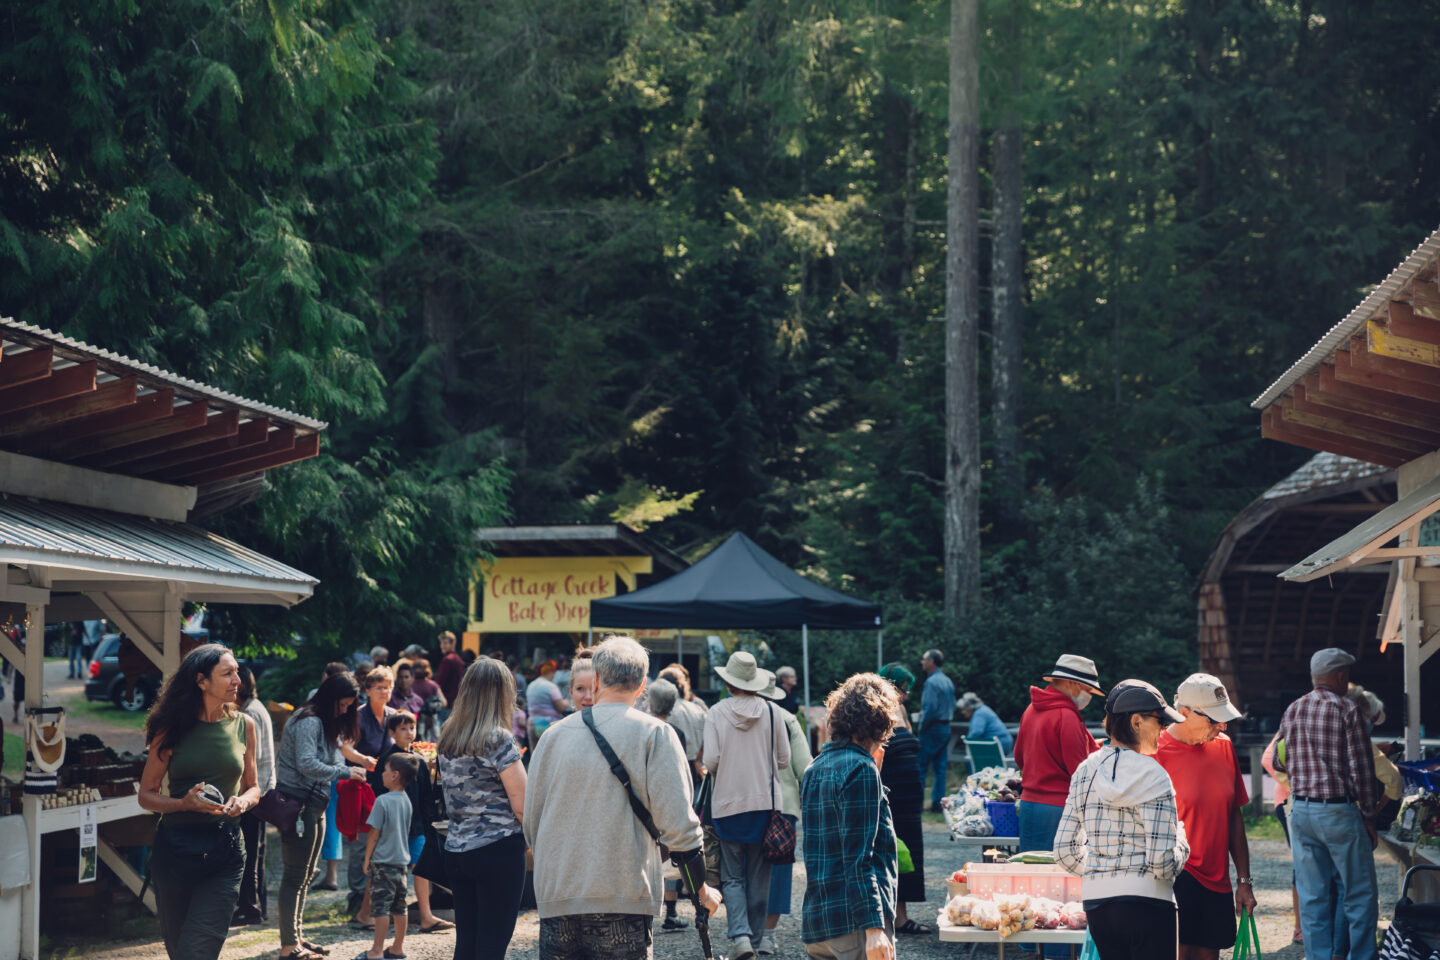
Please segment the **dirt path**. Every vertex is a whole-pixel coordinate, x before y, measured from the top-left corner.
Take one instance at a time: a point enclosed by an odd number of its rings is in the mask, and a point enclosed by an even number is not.
[[[1271,960],[1302,960],[1304,949],[1291,943],[1290,854],[1280,841],[1256,840],[1251,845],[1263,955]],[[77,940],[58,944],[50,956],[102,960],[147,960],[165,956],[152,918],[133,922],[122,941]],[[368,941],[351,929],[344,914],[344,891],[311,897],[306,935],[331,947],[333,958],[353,957]],[[928,903],[910,905],[910,915],[932,927],[944,893],[943,879],[962,865],[958,846],[951,843],[940,825],[925,825]],[[273,918],[268,925],[235,929],[222,955],[225,960],[254,960],[273,956],[279,940]],[[799,912],[804,893],[804,864],[796,864],[792,913],[782,918],[778,931],[781,960],[801,960],[805,954],[799,939]],[[967,947],[941,942],[935,935],[901,938],[899,960],[953,960],[970,955]],[[655,935],[654,960],[698,960],[700,949],[693,927],[681,933]],[[445,933],[407,937],[406,953],[417,960],[448,960],[453,954],[454,934]],[[526,911],[519,918],[507,959],[537,960],[538,918],[534,911]],[[1377,855],[1381,919],[1389,919],[1397,894],[1397,867],[1387,856]],[[712,921],[716,951],[725,952],[723,909]],[[278,881],[278,846],[271,835],[272,917],[275,907],[274,888]],[[688,906],[681,905],[681,916],[694,918]],[[978,956],[994,955],[988,947],[980,949]]]
[[[85,679],[71,679],[67,677],[67,663],[62,661],[45,662],[46,705],[77,706],[66,713],[66,733],[69,738],[88,733],[96,735],[107,745],[118,752],[140,753],[145,747],[143,732],[133,722],[127,723],[109,719],[110,714],[118,718],[123,716],[123,711],[108,702],[82,706],[87,704],[84,693]]]

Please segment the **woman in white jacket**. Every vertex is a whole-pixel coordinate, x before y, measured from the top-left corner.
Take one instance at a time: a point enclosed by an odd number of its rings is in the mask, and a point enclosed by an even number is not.
[[[1177,816],[1174,789],[1166,772],[1153,758],[1161,730],[1180,716],[1151,684],[1131,679],[1114,686],[1107,698],[1105,728],[1110,738],[1105,747],[1089,756],[1073,774],[1053,850],[1062,868],[1084,878],[1083,899],[1090,930],[1103,960],[1155,960],[1177,954],[1177,918],[1172,885],[1187,861],[1190,849]]]

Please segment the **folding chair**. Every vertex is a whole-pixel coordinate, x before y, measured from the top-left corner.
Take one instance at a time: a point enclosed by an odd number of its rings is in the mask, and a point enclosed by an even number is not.
[[[1006,760],[1004,751],[1001,741],[997,738],[973,740],[967,738],[964,742],[966,750],[967,760],[972,774],[987,767],[1002,767],[1006,765]]]

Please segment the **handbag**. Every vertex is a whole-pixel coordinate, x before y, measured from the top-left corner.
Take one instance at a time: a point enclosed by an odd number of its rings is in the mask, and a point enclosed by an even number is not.
[[[295,833],[296,823],[302,813],[304,804],[299,800],[283,792],[276,787],[263,794],[253,811],[256,817],[269,824],[273,825],[283,833]]]
[[[762,840],[762,857],[771,864],[791,864],[795,862],[796,833],[795,824],[781,812],[772,806],[769,820]],[[770,741],[773,749],[774,706],[767,703],[770,720]],[[775,765],[772,761],[770,782],[772,803],[774,795]]]
[[[65,711],[63,707],[27,708],[26,729],[27,750],[23,793],[31,795],[44,795],[56,793],[58,786],[58,772],[64,761],[66,745],[65,734]]]
[[[424,817],[423,833],[425,840],[421,853],[413,868],[415,875],[447,889],[451,889],[443,853],[443,840],[434,824],[437,816],[445,819],[443,782],[439,774],[439,762],[437,758],[437,775],[431,794],[431,810],[418,812]],[[425,770],[428,776],[428,765]]]
[[[1082,949],[1079,956],[1079,960],[1101,960],[1098,948],[1089,929],[1087,927],[1086,935]]]

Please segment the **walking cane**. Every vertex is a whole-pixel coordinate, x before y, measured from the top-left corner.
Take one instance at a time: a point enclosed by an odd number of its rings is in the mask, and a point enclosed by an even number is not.
[[[709,930],[709,912],[701,900],[699,890],[692,888],[690,894],[696,913],[695,921],[702,948],[704,960],[724,960],[714,957]]]

